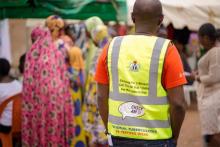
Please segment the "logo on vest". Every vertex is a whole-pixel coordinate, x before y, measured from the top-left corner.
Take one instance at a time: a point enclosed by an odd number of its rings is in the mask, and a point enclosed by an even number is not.
[[[132,61],[134,62],[130,63],[129,70],[130,68],[130,71],[138,72],[140,68],[140,63],[139,65],[137,61]]]
[[[139,117],[144,115],[144,108],[140,105],[136,103],[132,102],[128,102],[121,104],[119,107],[119,111],[122,115],[122,119],[125,119],[127,117]]]

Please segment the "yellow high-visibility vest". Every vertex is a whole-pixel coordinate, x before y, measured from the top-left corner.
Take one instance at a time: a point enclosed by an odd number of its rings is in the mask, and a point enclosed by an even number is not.
[[[109,99],[108,133],[114,136],[137,139],[150,140],[168,139],[172,137],[172,131],[170,122],[169,107],[166,90],[162,86],[161,82],[164,60],[167,49],[170,42],[169,40],[152,36],[136,35],[129,35],[127,36],[114,38],[110,44],[108,51],[108,60],[107,60],[109,75],[110,86]]]

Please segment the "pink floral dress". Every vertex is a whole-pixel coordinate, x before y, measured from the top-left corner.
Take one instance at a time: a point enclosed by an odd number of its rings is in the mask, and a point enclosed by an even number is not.
[[[37,28],[33,31],[37,32],[38,36],[36,40],[29,51],[27,52],[25,64],[25,69],[23,85],[22,118],[22,147],[65,147],[70,146],[72,139],[74,135],[73,118],[73,105],[70,94],[69,89],[69,79],[67,73],[67,69],[64,57],[60,51],[56,49],[51,39],[49,31]]]

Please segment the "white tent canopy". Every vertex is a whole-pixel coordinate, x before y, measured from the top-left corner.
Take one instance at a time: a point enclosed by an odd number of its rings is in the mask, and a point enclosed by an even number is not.
[[[163,22],[165,26],[170,25],[168,24],[172,23],[176,29],[181,29],[186,26],[191,30],[198,30],[198,29],[203,23],[210,22],[213,24],[218,28],[220,28],[220,0],[161,0],[163,7],[163,12],[165,17]],[[133,7],[135,0],[127,0],[128,10],[128,24],[132,24],[130,14],[133,10]]]

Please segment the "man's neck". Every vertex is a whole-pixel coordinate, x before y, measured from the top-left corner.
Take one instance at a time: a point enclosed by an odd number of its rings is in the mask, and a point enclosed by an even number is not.
[[[154,36],[156,35],[156,33],[152,31],[147,30],[143,30],[139,29],[140,30],[136,30],[135,33],[135,34],[140,35]]]
[[[154,25],[139,24],[136,24],[136,29],[135,27],[136,31],[135,29],[135,34],[146,35],[153,36],[157,34],[157,27]]]

